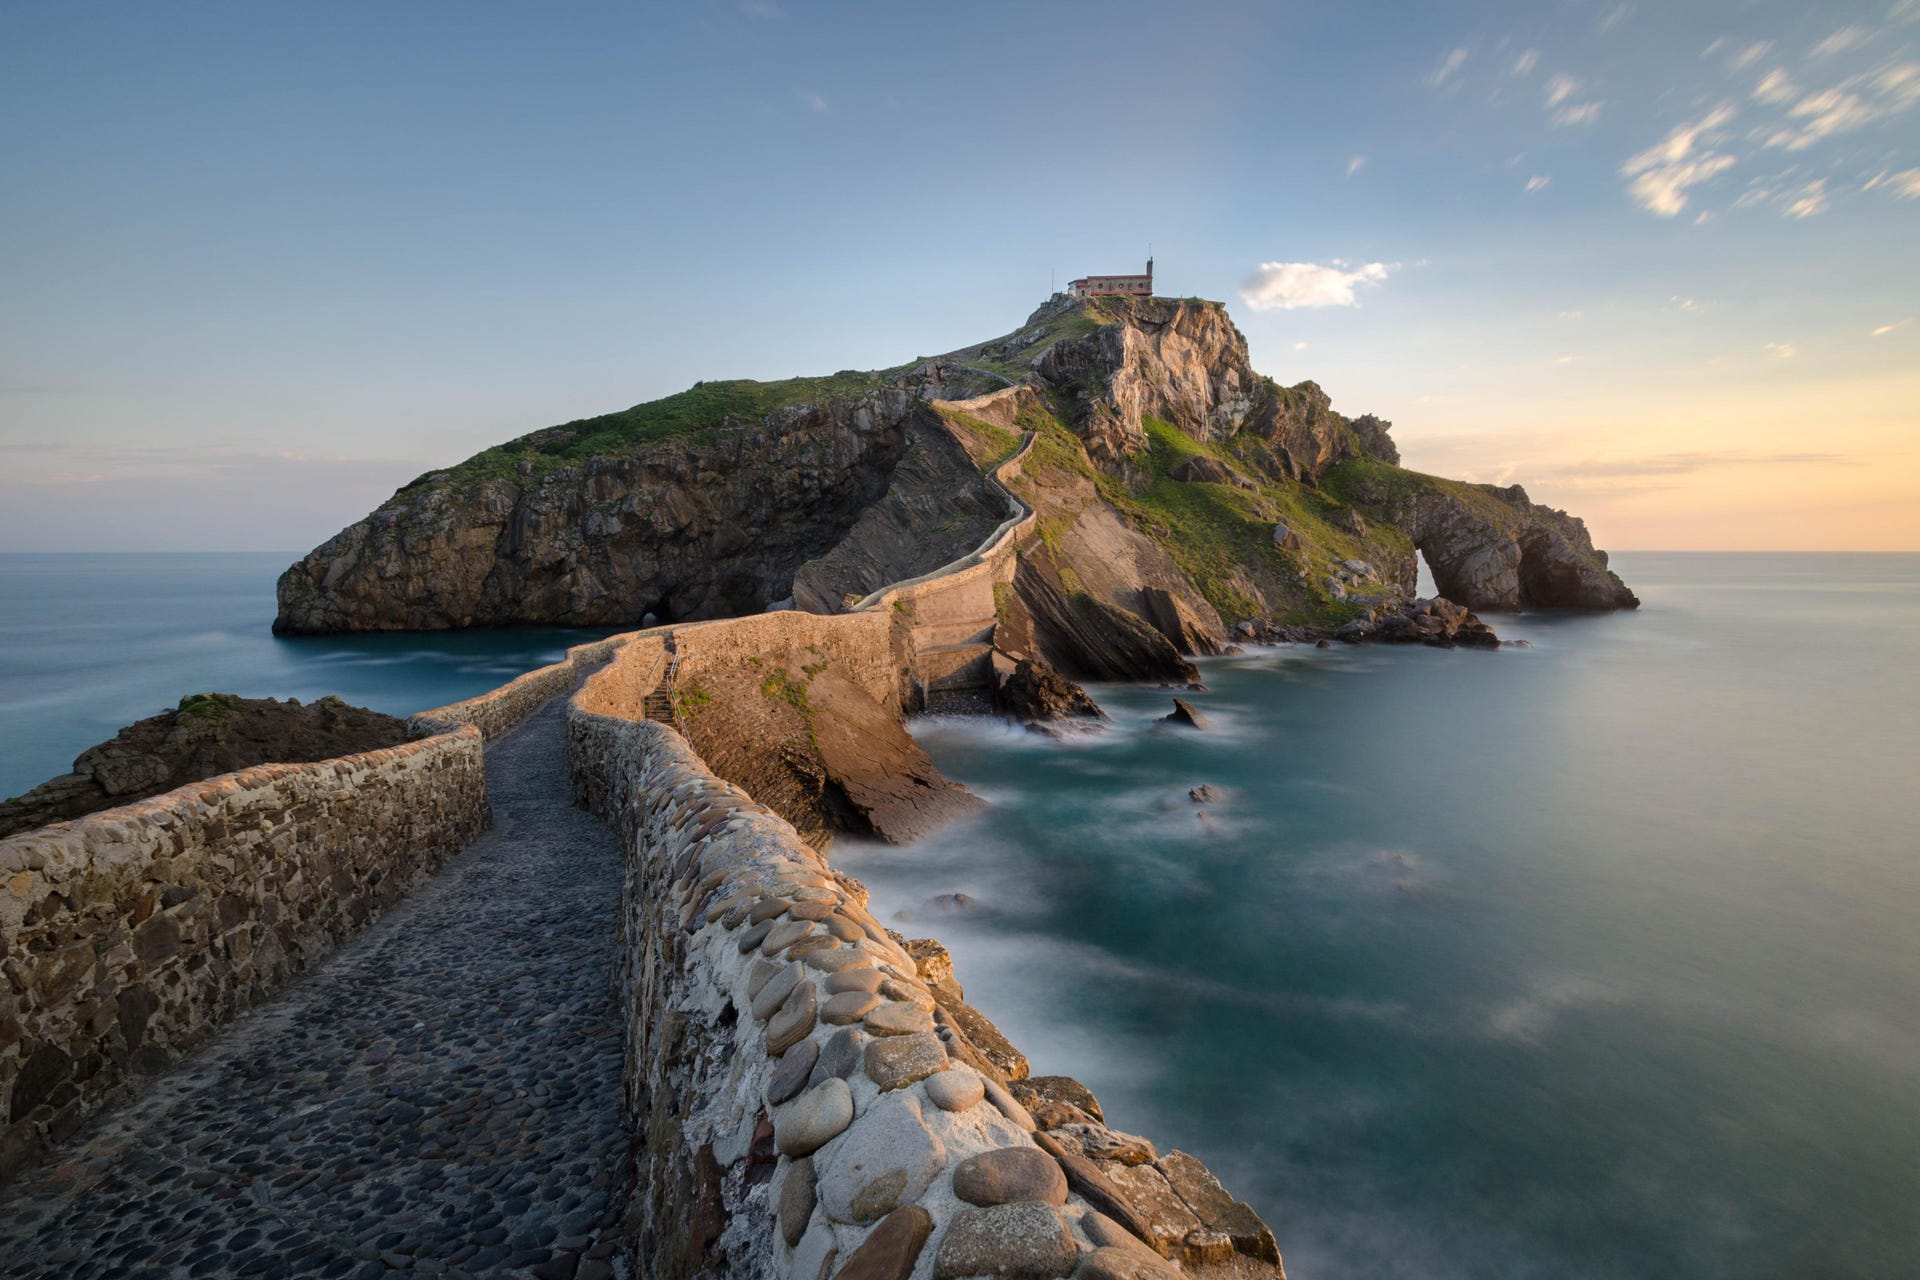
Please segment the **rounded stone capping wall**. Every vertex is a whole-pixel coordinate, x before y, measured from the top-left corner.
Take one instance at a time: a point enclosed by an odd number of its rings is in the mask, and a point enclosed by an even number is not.
[[[655,1276],[790,1277],[794,1280],[935,1280],[978,1275],[1129,1277],[1282,1275],[1271,1233],[1194,1160],[1109,1129],[1076,1109],[1073,1123],[1047,1134],[935,994],[914,956],[867,911],[865,892],[741,789],[712,775],[681,736],[659,723],[595,713],[593,681],[569,705],[568,740],[576,797],[616,829],[627,854],[619,962],[628,1041],[624,1083],[640,1166],[629,1218],[630,1243]],[[1055,1123],[1068,1113],[1052,1101],[1045,1119]]]

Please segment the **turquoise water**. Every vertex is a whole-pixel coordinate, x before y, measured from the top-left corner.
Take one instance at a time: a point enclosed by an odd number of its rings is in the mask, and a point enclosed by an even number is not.
[[[0,554],[0,797],[16,794],[68,769],[76,754],[132,721],[165,710],[185,694],[210,690],[307,700],[328,694],[399,716],[472,696],[563,655],[565,647],[606,632],[551,629],[415,635],[278,639],[271,635],[275,580],[296,555],[294,553]]]
[[[1103,1098],[1113,1124],[1198,1153],[1273,1223],[1295,1280],[1337,1277],[1873,1277],[1914,1275],[1920,1227],[1920,557],[1641,555],[1619,559],[1647,606],[1636,616],[1500,620],[1499,630],[1536,646],[1490,653],[1378,648],[1271,649],[1206,664],[1213,732],[1182,735],[1152,729],[1170,695],[1159,689],[1095,688],[1116,721],[1109,733],[1059,744],[982,723],[927,722],[918,731],[942,767],[996,801],[995,809],[912,849],[838,848],[897,926],[949,942],[970,995],[1049,1071],[1080,1076]],[[0,556],[0,795],[29,787],[123,724],[200,689],[346,699],[401,714],[483,691],[599,632],[541,631],[283,640],[270,636],[273,582],[289,554]],[[1184,795],[1201,781],[1226,792],[1208,827]],[[981,905],[957,916],[918,905],[958,889]]]
[[[1496,652],[1286,647],[1205,664],[1207,734],[1154,730],[1168,691],[1099,686],[1113,730],[1061,744],[979,723],[924,721],[917,734],[945,770],[996,802],[993,810],[907,850],[839,847],[836,861],[868,884],[890,924],[948,942],[969,995],[1048,1071],[1077,1075],[1100,1095],[1112,1124],[1197,1153],[1273,1224],[1293,1277],[1906,1277],[1920,1270],[1920,556],[1622,555],[1618,563],[1646,605],[1636,616],[1500,619],[1498,630],[1535,646]],[[1203,825],[1185,790],[1204,781],[1227,793]],[[954,890],[980,903],[957,915],[924,904]]]

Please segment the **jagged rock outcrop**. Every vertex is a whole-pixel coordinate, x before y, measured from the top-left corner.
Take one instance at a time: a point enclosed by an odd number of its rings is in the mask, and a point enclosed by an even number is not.
[[[1062,338],[1046,349],[1033,366],[1043,380],[1076,396],[1074,425],[1096,462],[1115,463],[1148,447],[1143,419],[1160,418],[1199,439],[1213,442],[1247,434],[1265,443],[1276,479],[1313,480],[1339,461],[1368,448],[1312,381],[1286,389],[1252,370],[1244,338],[1221,305],[1193,299],[1099,298],[1100,311],[1114,319],[1083,335]],[[1030,323],[1051,319],[1058,303],[1038,310]]]
[[[1030,658],[1022,658],[1013,664],[1012,670],[997,685],[993,701],[996,712],[1024,721],[1043,721],[1074,718],[1104,718],[1104,713],[1080,686],[1043,662]]]
[[[230,694],[208,693],[184,696],[176,708],[124,727],[114,738],[87,749],[75,759],[72,772],[50,780],[16,798],[0,803],[0,837],[154,796],[186,784],[260,764],[312,762],[402,744],[410,739],[406,721],[347,704],[336,697],[326,697],[304,706],[296,700],[246,699]]]
[[[1396,444],[1389,435],[1391,424],[1369,413],[1351,419],[1349,424],[1358,438],[1361,447],[1367,454],[1389,464],[1399,465],[1400,455]]]
[[[1408,600],[1393,607],[1384,607],[1363,618],[1353,620],[1335,629],[1334,638],[1350,642],[1419,643],[1441,648],[1497,648],[1501,642],[1495,632],[1471,610],[1444,598]]]
[[[1183,597],[1163,587],[1147,586],[1141,592],[1147,620],[1182,654],[1192,656],[1208,656],[1218,654],[1224,649],[1226,642],[1217,624],[1217,616],[1210,622],[1202,617]]]
[[[897,710],[875,699],[836,664],[823,663],[810,672],[800,665],[806,653],[788,659],[704,669],[699,677],[697,699],[683,720],[692,742],[709,768],[743,787],[794,825],[808,842],[823,848],[839,833],[903,844],[983,807],[985,802],[944,777],[907,731]]]

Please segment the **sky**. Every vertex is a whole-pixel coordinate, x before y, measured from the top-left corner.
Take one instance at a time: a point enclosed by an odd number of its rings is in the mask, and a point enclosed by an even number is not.
[[[1160,292],[1226,300],[1261,372],[1321,383],[1343,412],[1389,418],[1408,466],[1527,490],[1585,517],[1603,547],[1920,551],[1920,0],[1589,2],[876,4],[698,0],[683,4],[0,3],[0,550],[307,549],[417,475],[534,428],[635,404],[713,377],[773,377],[895,365],[1007,332],[1073,275],[1135,271],[1152,247]]]

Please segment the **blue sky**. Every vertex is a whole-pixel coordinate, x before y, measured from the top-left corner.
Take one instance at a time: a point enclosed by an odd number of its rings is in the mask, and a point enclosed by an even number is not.
[[[1162,291],[1228,300],[1264,372],[1321,381],[1342,409],[1390,417],[1412,466],[1507,482],[1577,510],[1612,546],[1919,547],[1920,0],[1851,4],[1705,3],[814,5],[717,1],[679,5],[6,5],[0,84],[0,549],[309,547],[416,474],[528,429],[666,394],[698,379],[886,366],[1011,330],[1045,295],[1049,277],[1133,269],[1152,244]]]

